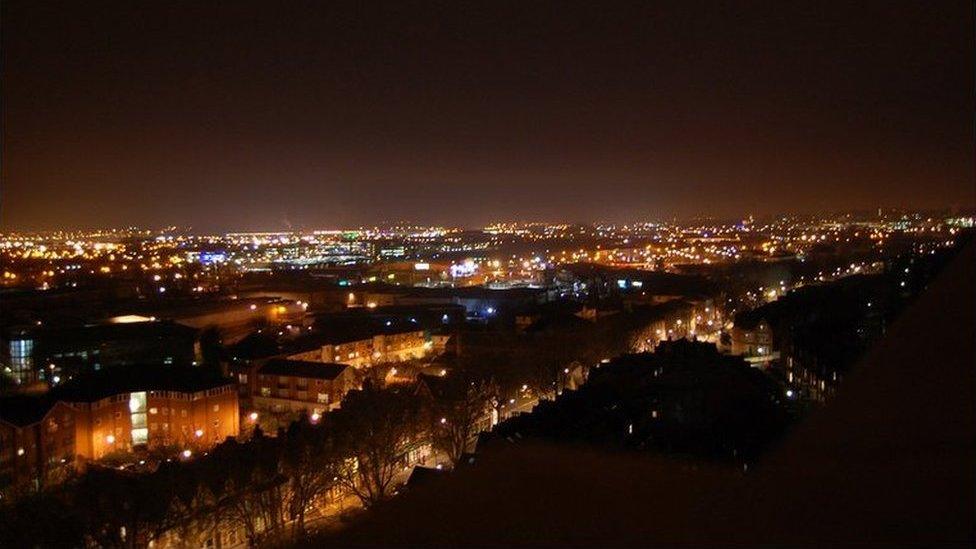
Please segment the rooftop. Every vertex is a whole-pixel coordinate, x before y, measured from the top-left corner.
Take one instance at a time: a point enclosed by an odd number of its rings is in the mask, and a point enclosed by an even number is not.
[[[93,402],[114,395],[142,391],[172,391],[192,393],[223,386],[234,382],[224,377],[216,370],[203,367],[141,365],[109,368],[81,376],[51,390],[49,394],[51,398],[72,402]]]
[[[0,398],[0,420],[20,427],[24,427],[39,422],[57,402],[47,395],[12,395]]]
[[[271,359],[258,370],[259,374],[308,378],[330,380],[334,380],[346,370],[349,366],[333,363],[327,363],[281,359]]]

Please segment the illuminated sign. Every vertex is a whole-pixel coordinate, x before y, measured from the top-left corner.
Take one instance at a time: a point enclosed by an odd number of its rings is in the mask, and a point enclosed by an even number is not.
[[[473,275],[477,269],[477,267],[473,260],[468,259],[462,264],[452,264],[450,268],[450,273],[452,277],[465,277]]]
[[[226,253],[222,252],[201,252],[199,255],[199,262],[203,264],[207,264],[220,263],[227,260]]]

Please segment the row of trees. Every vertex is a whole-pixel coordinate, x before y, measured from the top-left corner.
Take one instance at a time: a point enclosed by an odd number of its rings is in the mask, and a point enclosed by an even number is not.
[[[0,531],[0,546],[57,546],[142,547],[154,540],[167,540],[180,546],[202,543],[219,531],[255,546],[267,540],[305,533],[310,515],[325,512],[330,502],[351,493],[367,508],[392,496],[412,456],[424,455],[431,447],[455,462],[466,449],[479,421],[486,416],[491,397],[488,385],[443,377],[437,391],[423,391],[410,385],[378,390],[371,385],[347,395],[342,408],[314,422],[305,415],[272,438],[257,430],[248,441],[229,440],[196,459],[165,461],[153,472],[141,473],[96,466],[54,491],[48,491],[4,505]]]
[[[539,406],[533,413],[509,419],[493,431],[486,447],[489,451],[495,443],[506,448],[515,440],[540,439],[561,442],[584,443],[605,448],[651,450],[667,454],[746,463],[756,458],[766,445],[780,436],[791,422],[792,406],[778,383],[739,358],[721,354],[714,345],[683,340],[661,342],[656,352],[620,356],[592,371],[588,382],[579,390]]]
[[[456,359],[458,368],[468,376],[494,381],[502,395],[513,395],[525,384],[539,397],[552,397],[556,391],[560,372],[568,365],[575,362],[591,366],[603,359],[634,351],[647,339],[655,337],[650,328],[653,322],[660,319],[660,312],[652,308],[639,308],[632,311],[625,311],[593,323],[572,316],[562,319],[550,328],[527,334],[505,331],[466,332],[462,336],[463,354]]]

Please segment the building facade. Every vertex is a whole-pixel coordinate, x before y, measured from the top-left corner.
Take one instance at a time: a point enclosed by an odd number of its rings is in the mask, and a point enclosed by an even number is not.
[[[754,324],[742,325],[738,323],[731,329],[731,354],[751,357],[769,357],[773,355],[773,333],[768,323],[764,320],[760,320]]]
[[[77,453],[75,436],[76,410],[61,401],[51,404],[22,401],[18,403],[6,403],[0,417],[0,493],[23,487],[35,489],[57,482],[74,466]]]
[[[76,379],[43,395],[16,395],[0,399],[0,491],[28,486],[37,488],[55,481],[66,471],[112,455],[126,456],[144,450],[167,447],[180,451],[203,451],[239,433],[239,405],[236,384],[231,380],[197,368],[144,367],[104,370],[83,378]]]
[[[281,359],[272,359],[260,366],[252,376],[251,403],[256,410],[277,413],[299,412],[304,411],[311,415],[320,415],[339,406],[346,393],[355,386],[354,367],[343,364],[301,361]]]
[[[209,448],[239,433],[239,410],[237,390],[233,383],[225,383],[218,386],[193,390],[159,390],[137,391],[115,394],[89,402],[70,403],[77,412],[75,441],[78,456],[83,459],[97,460],[112,452],[128,452],[140,446],[148,448],[170,446],[193,450]]]
[[[319,348],[287,355],[291,360],[346,364],[359,369],[377,364],[423,358],[432,350],[433,344],[424,330],[411,330],[409,331],[381,333],[367,337],[351,338],[340,338],[327,342]]]

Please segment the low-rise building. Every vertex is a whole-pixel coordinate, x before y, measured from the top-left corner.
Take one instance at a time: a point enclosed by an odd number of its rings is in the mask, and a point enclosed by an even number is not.
[[[521,287],[504,289],[495,289],[484,287],[460,287],[438,288],[391,286],[374,286],[351,294],[354,301],[373,308],[393,306],[437,306],[458,305],[463,307],[468,319],[486,319],[494,317],[504,312],[515,311],[529,304],[545,303],[553,297],[546,289]]]
[[[32,326],[7,330],[1,339],[0,356],[11,368],[11,376],[17,386],[28,386],[40,382],[54,384],[87,371],[122,365],[161,364],[188,365],[200,358],[198,330],[169,321],[152,321],[148,317],[145,321],[133,322],[121,321],[71,326]]]
[[[355,386],[354,369],[348,365],[342,364],[282,359],[272,359],[259,366],[251,377],[251,402],[255,409],[278,413],[304,411],[311,415],[322,414],[339,406],[344,395]]]
[[[98,459],[112,452],[132,450],[137,447],[177,446],[196,449],[210,447],[239,432],[239,406],[235,382],[208,369],[185,367],[128,367],[105,370],[73,381],[53,392],[52,396],[66,402],[78,412],[76,424],[76,451],[83,459]]]
[[[62,466],[75,466],[113,454],[169,446],[195,451],[206,449],[239,433],[239,413],[238,396],[234,382],[210,370],[189,367],[134,366],[107,369],[77,378],[42,395],[33,396],[21,395],[0,399],[0,472],[9,474],[11,486],[29,481],[37,485],[50,478],[52,470]]]
[[[76,410],[67,404],[41,397],[16,396],[0,399],[0,493],[12,488],[27,487],[34,489],[53,483],[62,478],[64,472],[75,466],[76,447],[75,432]]]
[[[740,316],[736,321],[731,331],[731,351],[733,355],[742,355],[748,357],[773,357],[773,333],[768,322],[763,319],[756,319],[752,321],[744,316]]]
[[[425,330],[403,329],[388,329],[375,333],[369,333],[365,331],[325,334],[317,338],[321,346],[286,355],[287,359],[295,360],[345,364],[358,368],[362,368],[378,364],[403,361],[422,358],[430,352],[433,346]]]

